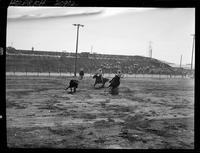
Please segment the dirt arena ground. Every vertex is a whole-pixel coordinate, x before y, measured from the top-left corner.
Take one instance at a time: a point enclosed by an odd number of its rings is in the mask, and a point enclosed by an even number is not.
[[[6,104],[7,126],[7,139],[8,147],[15,148],[78,148],[125,149],[194,149],[194,79],[168,79],[122,78],[118,95],[111,95],[104,89],[94,89],[92,85],[94,81],[92,78],[86,78],[80,82],[79,87],[76,94],[69,94],[64,90],[65,86],[69,82],[70,78],[63,77],[25,76],[6,76]]]

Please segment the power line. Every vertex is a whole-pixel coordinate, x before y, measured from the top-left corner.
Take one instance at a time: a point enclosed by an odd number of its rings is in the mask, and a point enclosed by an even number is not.
[[[74,76],[76,76],[76,67],[77,59],[78,45],[78,39],[79,33],[79,29],[80,25],[82,27],[84,27],[84,25],[78,24],[74,24],[72,25],[77,26],[77,33],[76,46],[76,51],[75,64]]]

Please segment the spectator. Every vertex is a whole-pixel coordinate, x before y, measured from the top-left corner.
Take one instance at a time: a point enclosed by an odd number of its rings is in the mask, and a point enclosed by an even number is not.
[[[84,75],[84,71],[83,68],[81,68],[79,73],[80,79],[81,80],[82,80]]]

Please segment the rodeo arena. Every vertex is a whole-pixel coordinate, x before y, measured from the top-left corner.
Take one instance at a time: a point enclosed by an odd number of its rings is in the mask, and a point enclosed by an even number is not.
[[[152,56],[153,49],[149,43],[149,56],[134,55],[122,55],[99,53],[89,51],[85,52],[78,48],[78,30],[77,30],[76,48],[71,51],[57,51],[37,50],[33,47],[27,50],[17,48],[12,45],[8,45],[6,49],[6,110],[7,144],[9,148],[54,148],[77,149],[194,149],[194,65],[183,65],[181,60],[179,65],[157,59]],[[81,24],[74,24],[78,29]],[[194,42],[193,40],[192,59],[194,48]]]
[[[77,54],[77,74],[73,72],[76,59],[75,53],[61,52],[52,52],[28,50],[18,50],[8,46],[6,54],[6,100],[8,132],[8,146],[15,147],[36,147],[75,148],[132,148],[136,149],[161,148],[192,148],[193,144],[193,113],[194,105],[193,88],[194,72],[190,70],[178,67],[173,67],[154,58],[138,56],[121,56],[115,55],[93,54],[86,52]]]

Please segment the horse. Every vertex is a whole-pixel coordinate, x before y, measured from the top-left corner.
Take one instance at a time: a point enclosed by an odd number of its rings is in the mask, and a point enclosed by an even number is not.
[[[116,77],[114,77],[108,82],[110,83],[108,87],[109,90],[110,88],[110,93],[114,95],[117,95],[118,93],[118,88],[120,84],[120,78],[124,77],[123,73],[122,75],[120,70],[119,69],[117,73],[115,76]]]
[[[105,78],[104,78],[100,75],[95,74],[93,77],[93,80],[95,78],[96,79],[94,84],[94,88],[96,84],[102,84],[101,88],[103,88],[105,84],[105,83],[109,81],[109,79]]]
[[[117,75],[116,74],[114,78],[111,78],[113,79],[109,81],[110,85],[108,87],[112,89],[117,88],[119,87],[120,83],[120,77]]]

